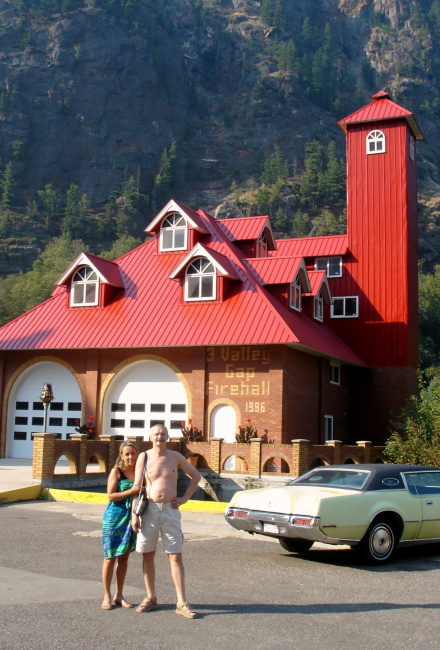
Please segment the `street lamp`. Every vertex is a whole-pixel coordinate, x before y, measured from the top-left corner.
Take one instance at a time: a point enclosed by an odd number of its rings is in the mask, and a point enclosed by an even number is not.
[[[47,412],[49,404],[53,401],[54,397],[52,387],[52,385],[48,383],[45,383],[42,390],[40,398],[43,404],[44,410],[44,414],[43,433],[46,433],[47,423]]]

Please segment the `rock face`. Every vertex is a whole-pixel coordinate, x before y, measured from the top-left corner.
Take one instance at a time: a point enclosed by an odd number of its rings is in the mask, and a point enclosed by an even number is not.
[[[99,208],[132,176],[150,197],[161,153],[174,140],[178,141],[180,181],[176,198],[212,210],[228,197],[233,179],[242,183],[259,169],[258,164],[278,144],[291,165],[301,164],[306,143],[315,137],[324,143],[334,138],[341,153],[346,145],[335,121],[359,106],[352,93],[357,81],[363,84],[363,103],[381,86],[395,92],[396,99],[415,110],[432,95],[436,71],[432,61],[430,71],[401,69],[433,44],[417,41],[415,28],[410,26],[411,0],[325,0],[318,11],[310,0],[283,0],[284,22],[270,26],[260,18],[262,3],[255,1],[138,0],[130,20],[104,9],[111,3],[98,0],[80,3],[79,10],[41,17],[31,9],[21,15],[16,1],[4,0],[0,7],[1,156],[3,163],[13,160],[16,197],[23,206],[49,182],[61,195],[74,182],[93,208]],[[300,70],[283,72],[277,69],[275,49],[293,39],[299,54],[313,63],[314,52],[323,43],[305,39],[303,28],[306,17],[322,36],[326,23],[331,24],[333,54],[339,76],[336,100],[326,107],[314,99]],[[432,139],[426,151],[435,150],[439,140],[435,125],[436,115],[416,115],[423,131]],[[423,182],[436,188],[439,168],[433,164]],[[369,88],[361,73],[367,57],[372,65]],[[388,21],[386,31],[377,26],[377,11]]]

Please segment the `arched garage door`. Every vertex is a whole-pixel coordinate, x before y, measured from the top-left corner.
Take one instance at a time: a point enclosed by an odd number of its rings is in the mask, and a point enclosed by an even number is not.
[[[171,435],[180,433],[181,423],[187,421],[187,396],[183,385],[174,371],[164,364],[153,360],[145,360],[132,363],[123,369],[111,382],[105,396],[103,410],[103,434],[108,433],[143,436],[147,440],[150,428],[156,424],[164,424]]]
[[[77,422],[81,420],[81,411],[82,405],[80,389],[73,375],[63,366],[55,362],[41,362],[33,365],[25,370],[17,379],[11,391],[8,403],[7,434],[7,444],[6,455],[13,458],[32,458],[33,448],[32,433],[43,432],[43,422],[44,414],[43,407],[40,397],[42,389],[45,383],[53,384],[54,399],[49,408],[47,432],[54,433],[60,438],[65,439],[68,434],[74,433]]]

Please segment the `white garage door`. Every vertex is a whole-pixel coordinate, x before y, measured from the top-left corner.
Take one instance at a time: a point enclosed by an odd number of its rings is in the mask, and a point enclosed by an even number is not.
[[[74,433],[77,422],[81,421],[81,395],[79,387],[73,375],[63,366],[54,362],[41,362],[30,367],[21,374],[15,383],[10,394],[8,406],[7,441],[6,455],[13,458],[32,458],[33,448],[32,434],[43,431],[44,410],[40,397],[42,389],[45,383],[52,384],[54,399],[49,408],[48,413],[47,432],[55,433],[57,437],[65,439],[70,433]]]
[[[142,436],[147,440],[150,428],[156,424],[164,424],[168,429],[170,435],[180,433],[181,423],[187,421],[187,396],[183,385],[175,373],[168,366],[156,361],[146,360],[133,363],[122,370],[112,381],[106,394],[103,410],[103,433],[112,433],[125,436],[130,435]]]

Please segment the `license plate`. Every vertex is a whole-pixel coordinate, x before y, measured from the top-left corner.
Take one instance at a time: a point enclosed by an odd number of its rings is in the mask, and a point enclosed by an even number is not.
[[[265,523],[263,525],[263,531],[269,533],[278,534],[279,531],[277,525]]]

